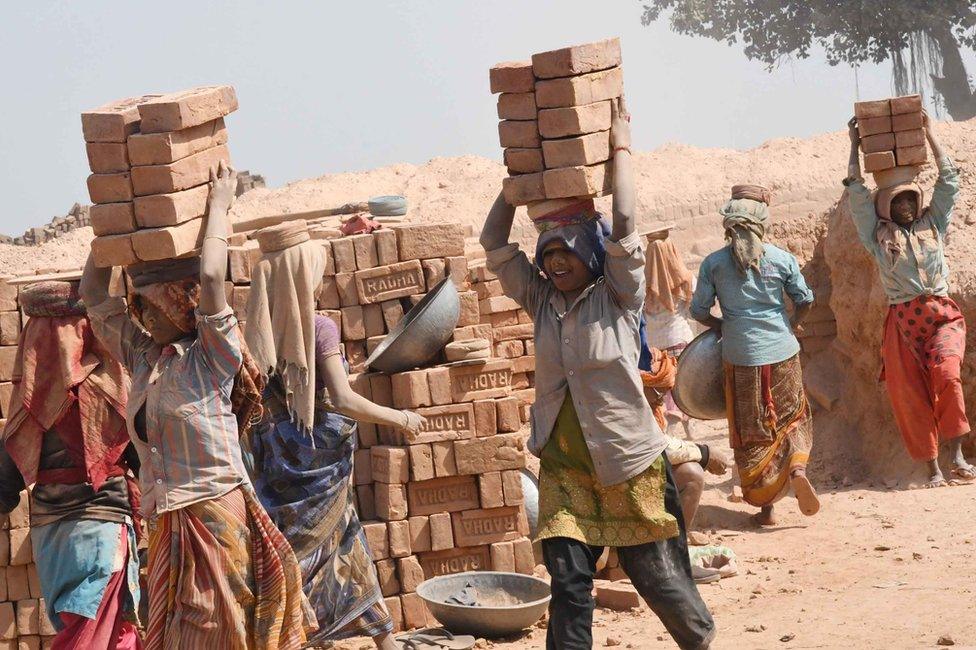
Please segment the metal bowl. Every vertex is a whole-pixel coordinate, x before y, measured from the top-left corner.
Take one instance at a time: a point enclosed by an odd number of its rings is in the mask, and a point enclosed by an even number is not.
[[[690,417],[703,420],[718,420],[726,417],[726,403],[721,334],[710,328],[698,336],[683,350],[679,357],[675,384],[672,390],[672,396],[677,406]]]
[[[388,374],[392,374],[416,368],[431,360],[451,338],[460,316],[460,305],[457,289],[450,278],[445,278],[426,294],[424,298],[407,313],[367,359],[366,366]]]
[[[533,538],[537,532],[539,511],[539,483],[537,478],[527,469],[521,469],[521,481],[525,508],[530,530],[530,534]]]
[[[440,576],[425,581],[417,587],[417,594],[423,599],[432,615],[450,632],[456,634],[471,634],[477,637],[494,638],[512,635],[536,623],[545,612],[551,598],[549,585],[541,579],[516,573],[479,571]],[[482,604],[475,606],[449,604],[445,601],[469,585],[473,585],[477,601]]]

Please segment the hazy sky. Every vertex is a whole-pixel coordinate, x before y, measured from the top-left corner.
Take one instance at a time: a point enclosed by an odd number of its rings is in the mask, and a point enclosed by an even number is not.
[[[830,68],[818,52],[810,59],[787,63],[771,74],[744,57],[740,48],[671,33],[666,22],[644,27],[640,25],[641,1],[545,0],[290,2],[170,0],[164,2],[35,2],[7,3],[0,26],[0,58],[5,61],[0,134],[0,186],[4,196],[0,231],[15,235],[66,211],[74,201],[87,202],[87,163],[78,113],[120,97],[218,83],[234,84],[242,107],[227,120],[235,166],[262,173],[273,186],[325,173],[366,169],[397,162],[421,163],[433,157],[473,154],[499,158],[494,97],[489,94],[487,69],[496,61],[527,58],[533,52],[618,35],[622,40],[626,87],[637,149],[649,150],[671,140],[703,146],[749,148],[773,137],[804,136],[842,128],[859,90],[863,99],[890,95],[890,67]],[[976,56],[966,53],[971,72],[976,70]]]

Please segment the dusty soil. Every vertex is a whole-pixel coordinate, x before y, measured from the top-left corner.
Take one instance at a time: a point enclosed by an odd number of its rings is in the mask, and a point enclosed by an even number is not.
[[[894,649],[936,648],[940,637],[952,637],[957,647],[976,648],[976,611],[971,604],[976,591],[971,568],[976,545],[976,532],[969,523],[976,517],[976,484],[932,490],[910,489],[907,482],[890,489],[879,483],[836,484],[820,476],[823,508],[815,518],[802,517],[791,497],[778,503],[779,526],[758,529],[749,522],[754,508],[727,500],[732,484],[731,473],[722,478],[711,477],[695,527],[708,533],[713,543],[727,544],[737,555],[740,575],[699,587],[720,629],[713,649],[821,648]],[[676,647],[652,611],[644,608],[627,614],[598,609],[594,620],[594,646],[651,649]],[[480,643],[480,647],[519,650],[545,647],[545,630],[540,626],[515,639]],[[725,427],[696,424],[703,440],[715,445],[725,445]],[[355,640],[340,645],[345,650],[373,648],[367,640]]]

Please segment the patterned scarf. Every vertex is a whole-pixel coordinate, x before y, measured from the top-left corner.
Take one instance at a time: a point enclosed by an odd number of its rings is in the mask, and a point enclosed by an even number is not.
[[[768,219],[768,207],[765,203],[746,198],[738,199],[732,198],[719,211],[723,218],[723,225],[727,239],[730,243],[732,253],[738,268],[744,275],[751,268],[758,269],[759,261],[763,255],[763,241],[765,233],[765,226]]]
[[[896,223],[891,219],[891,204],[895,197],[903,192],[912,192],[916,194],[917,202],[916,220],[921,216],[924,197],[924,192],[918,184],[911,182],[880,189],[876,192],[875,202],[878,224],[875,235],[880,248],[887,253],[892,264],[902,255],[910,232]]]

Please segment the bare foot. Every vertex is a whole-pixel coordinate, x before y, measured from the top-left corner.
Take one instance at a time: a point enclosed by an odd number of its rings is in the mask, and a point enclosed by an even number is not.
[[[814,516],[820,509],[820,502],[815,490],[804,472],[799,471],[794,473],[791,479],[791,485],[798,502],[801,512],[807,516]]]
[[[752,516],[751,520],[760,526],[773,526],[778,523],[773,514],[773,506],[766,506],[762,508],[760,512]]]

